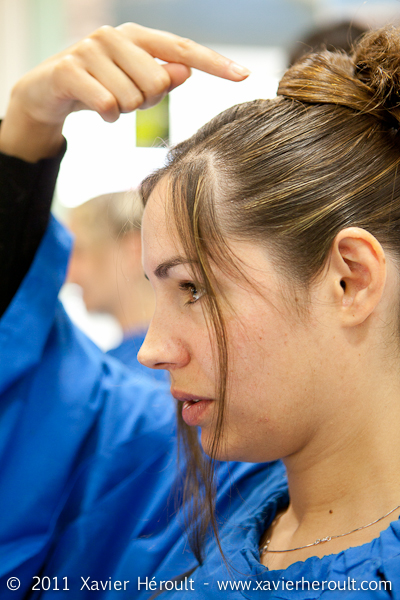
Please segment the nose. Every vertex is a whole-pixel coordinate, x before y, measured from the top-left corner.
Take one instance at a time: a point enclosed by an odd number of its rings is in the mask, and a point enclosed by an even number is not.
[[[169,326],[163,326],[159,319],[155,315],[149,327],[147,334],[138,354],[138,359],[141,364],[153,369],[165,369],[169,371],[186,366],[190,361],[190,354],[189,350],[182,339],[176,336],[176,332],[174,333]],[[166,321],[164,318],[164,325]]]

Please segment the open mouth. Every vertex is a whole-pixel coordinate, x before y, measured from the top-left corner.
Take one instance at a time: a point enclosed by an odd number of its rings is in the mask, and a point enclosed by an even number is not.
[[[189,408],[193,405],[198,403],[202,401],[201,397],[197,399],[187,400],[184,401],[182,411]]]
[[[208,408],[214,401],[214,399],[205,397],[199,397],[191,393],[177,390],[172,388],[171,392],[174,398],[182,403],[182,417],[188,426],[197,426],[204,422],[204,417]]]
[[[182,413],[182,417],[186,424],[190,426],[196,426],[201,425],[204,420],[204,416],[209,406],[210,406],[214,400],[198,398],[187,400],[183,400]]]

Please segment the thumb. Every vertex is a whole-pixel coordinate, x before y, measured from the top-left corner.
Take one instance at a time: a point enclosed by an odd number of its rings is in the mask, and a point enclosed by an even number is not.
[[[183,84],[191,75],[191,69],[185,65],[174,63],[167,63],[162,66],[167,72],[171,80],[171,84],[168,90],[168,92]]]

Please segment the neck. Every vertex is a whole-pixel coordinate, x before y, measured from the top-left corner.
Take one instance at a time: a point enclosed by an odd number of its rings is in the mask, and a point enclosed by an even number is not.
[[[316,435],[303,449],[284,460],[288,475],[290,502],[287,510],[270,530],[264,540],[271,539],[269,549],[301,548],[293,552],[263,554],[262,562],[271,569],[284,569],[294,562],[314,556],[322,557],[326,554],[336,554],[350,547],[368,543],[400,516],[400,484],[398,475],[400,467],[400,446],[398,430],[400,389],[400,385],[379,389],[391,391],[368,398],[367,392],[362,399],[362,419],[354,408],[356,404],[354,396],[350,395],[346,419],[341,415],[329,421],[329,425],[323,429],[321,436]],[[326,536],[341,536],[326,543],[304,547]],[[390,516],[373,523],[397,507]],[[374,392],[372,384],[369,391]]]
[[[398,430],[400,419],[400,383],[383,385],[381,381],[369,384],[358,404],[353,394],[349,394],[347,403],[344,397],[344,412],[338,411],[337,415],[298,453],[285,459],[288,476],[290,496],[290,513],[298,525],[323,522],[328,518],[333,529],[332,533],[339,532],[374,520],[400,504],[400,436]]]

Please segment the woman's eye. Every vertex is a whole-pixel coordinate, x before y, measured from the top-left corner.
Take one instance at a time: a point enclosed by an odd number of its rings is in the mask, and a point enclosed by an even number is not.
[[[180,289],[184,291],[188,294],[189,300],[185,303],[189,304],[193,304],[199,300],[204,294],[204,289],[197,285],[192,282],[185,282],[179,284]]]

